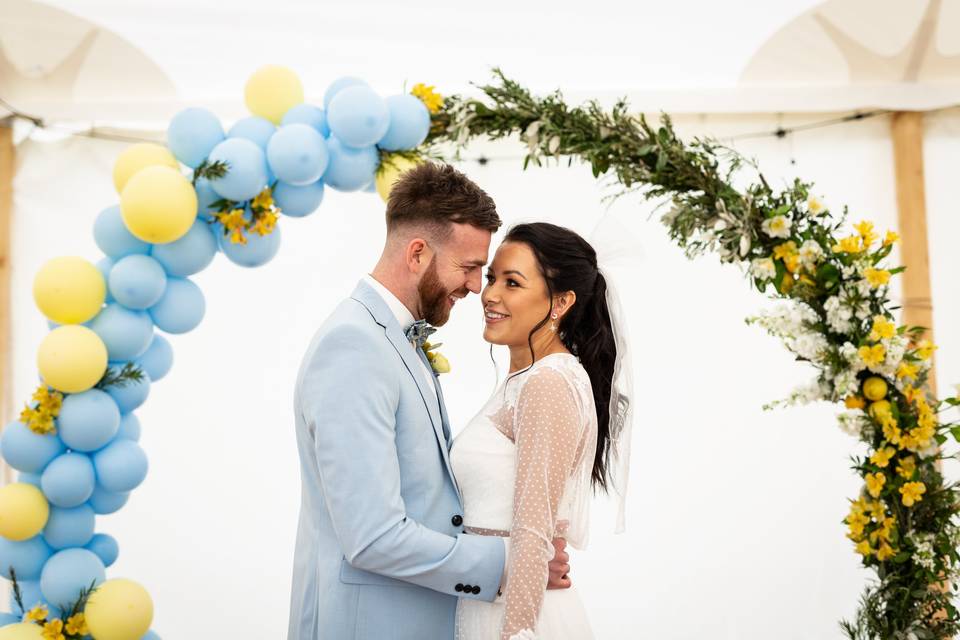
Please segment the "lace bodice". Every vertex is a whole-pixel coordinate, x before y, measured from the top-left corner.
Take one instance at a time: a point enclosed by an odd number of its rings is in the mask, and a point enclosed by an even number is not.
[[[535,631],[548,577],[548,563],[554,555],[553,537],[564,536],[570,545],[581,550],[587,544],[591,473],[597,441],[597,417],[589,377],[574,355],[559,353],[542,357],[528,370],[508,377],[454,442],[450,459],[463,496],[465,527],[472,532],[509,535],[511,542],[504,599],[506,608],[500,637],[505,640]]]

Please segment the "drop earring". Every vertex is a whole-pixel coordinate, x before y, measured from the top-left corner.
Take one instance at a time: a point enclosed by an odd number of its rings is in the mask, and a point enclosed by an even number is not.
[[[551,327],[550,327],[552,332],[556,332],[557,328],[556,327],[556,322],[555,322],[559,315],[555,312],[551,314],[551,318],[554,322],[551,323]]]

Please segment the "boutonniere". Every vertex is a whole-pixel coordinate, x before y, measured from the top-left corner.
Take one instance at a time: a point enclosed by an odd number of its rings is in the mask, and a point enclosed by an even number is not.
[[[425,340],[422,347],[435,374],[449,373],[451,369],[449,361],[440,353],[435,350],[443,345],[440,343],[434,345]]]

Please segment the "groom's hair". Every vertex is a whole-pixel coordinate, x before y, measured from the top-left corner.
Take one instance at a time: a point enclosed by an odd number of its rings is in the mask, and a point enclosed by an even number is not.
[[[470,179],[450,165],[431,162],[425,162],[405,172],[392,188],[387,202],[386,219],[388,235],[401,227],[416,226],[425,229],[437,242],[441,242],[451,233],[451,223],[465,223],[494,233],[502,224],[492,198]]]

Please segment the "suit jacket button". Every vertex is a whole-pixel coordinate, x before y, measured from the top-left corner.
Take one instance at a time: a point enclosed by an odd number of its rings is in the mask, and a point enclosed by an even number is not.
[[[472,591],[473,587],[469,584],[465,584],[464,586],[463,584],[463,592],[468,594],[473,592]]]
[[[462,516],[458,514],[459,515],[454,515],[451,520],[452,524],[457,527],[461,526],[463,524],[463,520]]]
[[[455,591],[457,592],[461,592],[465,591],[464,585],[462,583],[458,583],[455,587]]]
[[[475,595],[479,594],[481,592],[481,588],[478,586],[473,586],[472,593]]]

